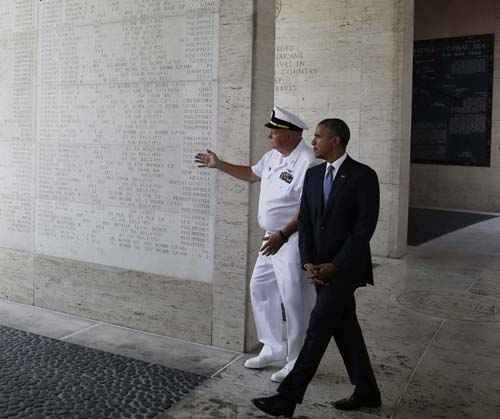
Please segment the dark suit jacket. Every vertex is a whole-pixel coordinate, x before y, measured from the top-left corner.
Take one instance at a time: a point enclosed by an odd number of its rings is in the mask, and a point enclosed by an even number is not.
[[[371,255],[369,243],[377,223],[379,211],[379,185],[377,175],[372,169],[348,156],[341,166],[335,178],[326,209],[323,203],[323,183],[326,167],[326,163],[310,168],[306,173],[302,195],[299,219],[299,247],[303,264],[310,263],[315,264],[333,262],[337,269],[335,280],[349,281],[355,286],[362,286],[368,283],[373,284],[373,277]]]

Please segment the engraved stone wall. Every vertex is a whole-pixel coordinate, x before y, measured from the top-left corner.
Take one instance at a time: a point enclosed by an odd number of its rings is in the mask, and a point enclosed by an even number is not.
[[[193,167],[192,157],[195,152],[215,145],[217,136],[218,54],[219,1],[131,1],[43,0],[45,1],[2,1],[2,61],[5,71],[1,83],[6,93],[2,103],[1,133],[2,151],[2,210],[0,214],[0,245],[44,254],[203,281],[211,281],[214,228],[214,177]]]
[[[36,23],[36,2],[30,0],[18,1],[0,1],[0,137],[0,178],[1,182],[0,195],[0,246],[31,251],[33,247],[34,220],[33,215],[35,186],[33,181],[35,170],[34,154],[35,150],[35,88],[37,28]]]
[[[39,7],[38,94],[35,252],[43,254],[210,282],[213,256],[214,182],[207,171],[198,171],[192,162],[195,151],[215,146],[217,124],[218,1],[109,2],[52,0],[41,2]]]
[[[250,103],[257,96],[266,112],[272,107],[272,97],[255,93],[272,82],[272,75],[258,78],[260,61],[255,59],[256,27],[274,34],[274,25],[262,25],[264,1],[194,0],[5,0],[0,3],[0,223],[1,270],[0,295],[7,298],[165,334],[241,350],[245,340],[248,270],[248,209],[251,201],[248,189],[211,171],[198,169],[193,162],[194,153],[210,147],[229,159],[235,155],[243,164],[250,164],[251,127],[264,125]],[[274,42],[263,46],[274,49]]]

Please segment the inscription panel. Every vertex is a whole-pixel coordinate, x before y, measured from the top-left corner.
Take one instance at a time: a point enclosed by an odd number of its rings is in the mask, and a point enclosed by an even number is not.
[[[35,247],[39,253],[204,281],[210,280],[212,261],[214,210],[214,183],[210,174],[193,167],[193,156],[196,151],[213,146],[216,137],[218,1],[84,1],[44,1],[40,6],[38,113],[37,190]]]
[[[33,213],[34,191],[33,178],[34,174],[35,108],[34,97],[35,99],[34,78],[36,67],[35,55],[36,41],[35,23],[36,9],[35,4],[32,0],[0,1],[0,246],[29,251],[33,251]]]
[[[276,94],[283,95],[289,94],[296,95],[298,90],[298,84],[302,78],[306,80],[311,77],[315,76],[319,73],[319,69],[309,62],[305,57],[303,50],[295,44],[279,43],[276,48],[276,54],[275,59],[276,67],[275,90]]]
[[[35,251],[42,254],[203,281],[211,281],[215,211],[215,186],[213,176],[193,165],[194,152],[216,146],[218,84],[217,78],[219,0],[43,0],[8,0],[0,4],[0,87],[3,93],[0,103],[0,199],[0,246]]]
[[[444,38],[416,41],[414,49],[413,94],[413,111],[411,159],[413,163],[445,164],[489,167],[490,163],[494,46],[494,34],[487,34],[453,38]]]

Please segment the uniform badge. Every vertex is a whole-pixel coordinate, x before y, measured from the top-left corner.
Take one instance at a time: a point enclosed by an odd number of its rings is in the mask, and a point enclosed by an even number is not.
[[[293,181],[293,175],[290,173],[286,171],[285,171],[281,173],[279,177],[280,179],[289,184]]]

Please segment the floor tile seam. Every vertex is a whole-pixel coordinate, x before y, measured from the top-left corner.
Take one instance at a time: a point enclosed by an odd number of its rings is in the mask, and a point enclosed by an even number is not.
[[[405,385],[403,390],[397,399],[394,408],[393,412],[390,417],[390,419],[397,419],[397,414],[404,397],[407,393],[409,387],[417,371],[423,362],[424,359],[435,341],[436,341],[437,337],[447,320],[442,320],[439,326],[435,332],[418,360],[409,377]]]
[[[90,322],[97,325],[102,326],[126,330],[133,333],[140,335],[150,336],[183,343],[215,351],[222,352],[239,356],[241,352],[229,350],[229,349],[213,346],[185,340],[167,335],[162,335],[151,332],[145,331],[107,322],[98,321],[94,319],[87,318],[68,313],[53,310],[43,307],[24,304],[2,298],[1,297],[0,302],[4,302],[8,304],[27,307],[59,316],[70,319]]]
[[[244,354],[240,354],[237,356],[225,365],[217,370],[216,372],[209,376],[211,377],[208,378],[214,378],[216,377],[232,365],[244,357]]]
[[[76,331],[70,333],[64,336],[59,337],[56,339],[63,341],[64,341],[72,337],[85,332],[96,327],[101,326],[101,324],[99,323],[94,323],[96,324],[89,325],[83,328]]]
[[[210,350],[214,351],[223,352],[230,354],[237,355],[242,355],[241,352],[231,350],[224,348],[190,341],[166,335],[162,335],[152,332],[135,329],[125,326],[106,322],[102,322],[101,325],[113,328],[126,330],[135,334],[159,338],[178,342]]]
[[[79,330],[71,333],[65,336],[59,337],[49,336],[31,331],[27,331],[21,330],[21,332],[39,337],[46,340],[48,342],[62,342],[74,345],[80,348],[86,348],[95,351],[112,355],[115,355],[132,360],[152,364],[159,365],[165,368],[179,370],[187,373],[201,376],[207,379],[212,378],[216,373],[212,374],[203,372],[198,372],[188,369],[184,369],[160,362],[157,360],[148,360],[134,354],[126,354],[121,352],[100,347],[93,342],[74,342],[68,339],[74,336],[87,331],[90,329],[104,325],[102,324],[94,324]],[[237,354],[236,358],[233,358],[229,364],[221,368],[221,370],[225,368],[245,355],[243,354]],[[18,329],[8,326],[0,324],[0,327],[5,327],[12,330],[18,330]]]

